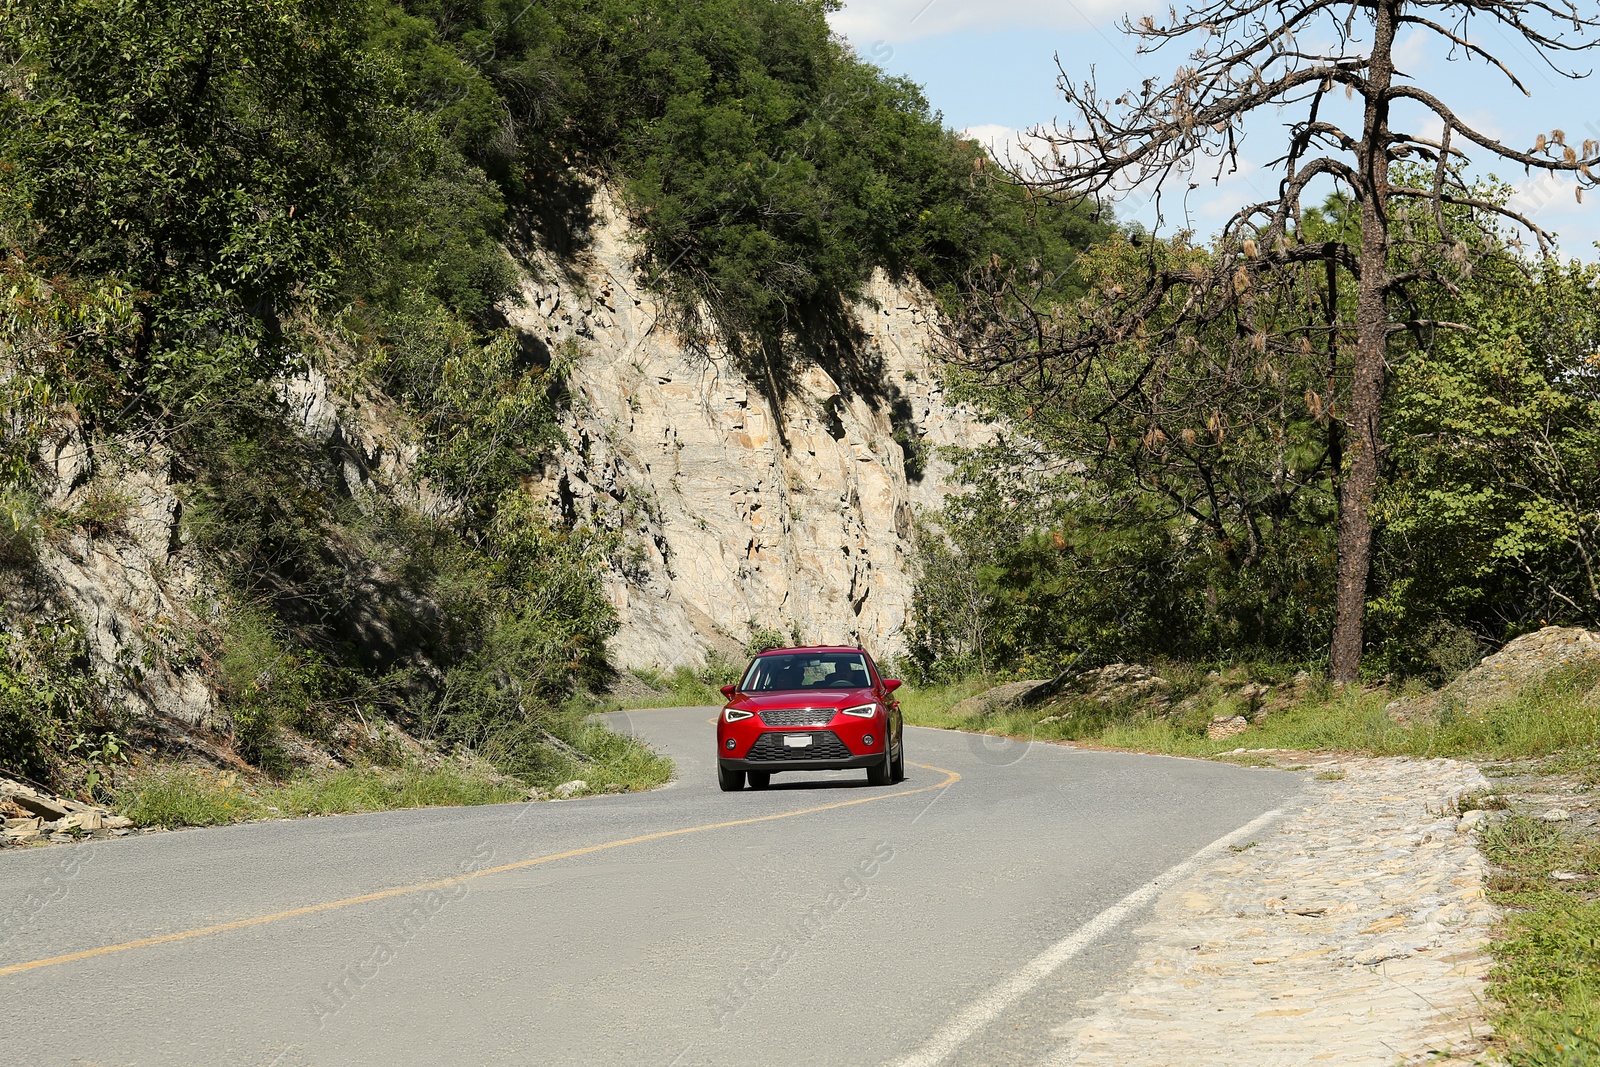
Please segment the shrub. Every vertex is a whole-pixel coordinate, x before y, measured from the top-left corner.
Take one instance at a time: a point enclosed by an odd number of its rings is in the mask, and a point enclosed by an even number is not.
[[[126,491],[112,481],[102,479],[92,484],[72,512],[72,521],[90,537],[104,537],[126,535],[128,531],[128,518],[133,506],[133,500]]]
[[[269,619],[257,609],[243,608],[234,611],[218,667],[219,695],[234,724],[234,742],[241,757],[271,773],[282,774],[290,769],[279,739],[279,728],[287,726],[312,737],[327,739],[328,721],[324,708],[334,684],[334,673],[316,651],[293,647],[279,637]]]
[[[752,623],[753,627],[752,634],[745,646],[746,655],[754,656],[772,649],[785,647],[791,644],[790,640],[780,631],[766,624],[756,625]]]
[[[53,778],[71,740],[79,731],[100,732],[117,726],[90,671],[82,630],[76,623],[65,618],[39,619],[21,617],[0,632],[0,768],[43,782]]]

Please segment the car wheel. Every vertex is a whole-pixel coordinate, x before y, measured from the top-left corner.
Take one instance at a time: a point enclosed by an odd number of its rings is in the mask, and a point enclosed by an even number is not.
[[[755,790],[766,789],[770,784],[772,772],[752,771],[747,771],[748,782],[751,789]]]
[[[891,746],[887,745],[884,757],[881,763],[867,767],[867,778],[869,785],[879,786],[892,784],[893,780],[892,767],[892,758],[888,750]]]
[[[719,784],[722,791],[739,791],[743,789],[747,773],[743,770],[725,768],[719,765],[718,772]]]
[[[890,776],[892,783],[898,783],[904,780],[905,775],[904,768],[903,735],[892,759]]]

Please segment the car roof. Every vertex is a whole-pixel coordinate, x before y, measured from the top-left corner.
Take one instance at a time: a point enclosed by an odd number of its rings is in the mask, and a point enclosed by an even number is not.
[[[804,653],[865,653],[864,649],[854,646],[799,646],[795,647],[769,649],[757,655],[762,656],[777,654]]]

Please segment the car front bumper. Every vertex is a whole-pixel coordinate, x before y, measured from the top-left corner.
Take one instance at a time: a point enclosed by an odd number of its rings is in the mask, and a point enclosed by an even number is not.
[[[779,760],[764,759],[756,760],[720,757],[718,763],[723,769],[762,772],[856,769],[882,765],[885,757],[881,751],[862,755],[853,755],[847,758]]]

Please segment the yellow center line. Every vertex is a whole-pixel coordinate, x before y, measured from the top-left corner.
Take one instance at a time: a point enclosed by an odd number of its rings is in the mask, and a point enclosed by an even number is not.
[[[962,778],[958,772],[922,764],[912,765],[944,773],[948,777],[936,784],[912,789],[880,794],[774,814],[676,829],[602,843],[483,869],[416,885],[396,887],[284,911],[69,953],[0,967],[0,977],[92,958],[243,929],[407,895],[447,889],[483,877],[520,870],[559,860],[579,857],[612,849],[690,834],[784,819],[946,788]]]

